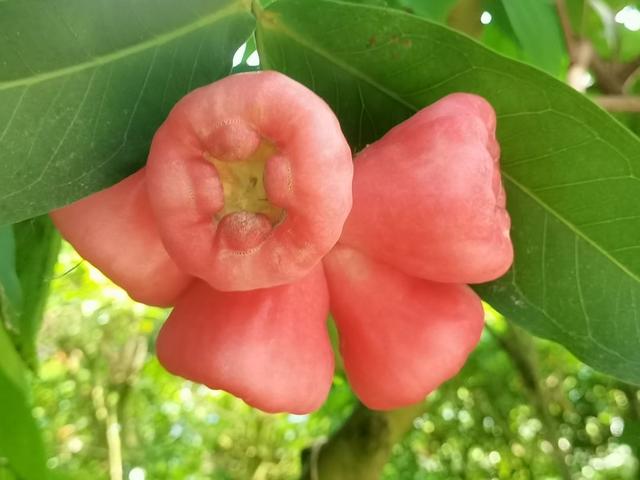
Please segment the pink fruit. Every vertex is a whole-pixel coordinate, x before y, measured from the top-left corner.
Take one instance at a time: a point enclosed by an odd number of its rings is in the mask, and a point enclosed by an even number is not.
[[[478,341],[483,327],[483,310],[480,299],[467,285],[435,283],[411,277],[389,266],[374,260],[351,248],[339,245],[324,260],[330,294],[331,310],[340,333],[340,348],[351,387],[364,404],[373,409],[387,410],[419,402],[429,393],[457,373]]]
[[[304,86],[275,71],[234,75],[194,91],[178,102],[154,137],[148,161],[148,190],[163,241],[172,257],[185,271],[204,280],[218,290],[228,291],[257,289],[289,283],[307,274],[336,243],[351,205],[352,162],[350,150],[336,118],[326,103]]]
[[[149,205],[145,188],[145,173],[144,169],[111,187],[65,207],[51,212],[51,217],[65,239],[73,245],[81,256],[87,259],[108,277],[127,291],[133,299],[148,304],[162,306],[170,306],[191,281],[191,277],[178,268],[169,256],[160,240],[155,221]]]
[[[512,263],[513,253],[509,235],[510,219],[505,207],[505,194],[501,183],[499,165],[499,147],[495,138],[495,114],[490,105],[480,97],[469,94],[452,94],[422,110],[387,133],[384,137],[368,147],[356,157],[353,188],[354,204],[344,228],[340,242],[357,248],[414,276],[440,282],[467,283],[485,282],[501,276]]]
[[[480,299],[463,283],[488,281],[507,271],[513,255],[498,161],[494,111],[481,97],[456,93],[420,111],[359,154],[355,162],[354,205],[350,215],[352,170],[349,150],[335,118],[325,103],[307,89],[277,72],[235,75],[190,93],[176,105],[154,138],[147,167],[118,184],[51,214],[63,234],[85,257],[138,300],[156,305],[176,305],[158,337],[158,358],[171,373],[230,392],[263,411],[306,413],[319,407],[329,391],[334,363],[325,323],[330,308],[337,323],[346,372],[354,391],[370,409],[392,409],[420,401],[430,392],[457,373],[479,339],[484,322]]]
[[[285,411],[295,413],[307,413],[319,407],[327,396],[333,375],[333,356],[326,328],[326,321],[329,307],[327,288],[322,266],[318,264],[308,276],[292,284],[247,292],[219,292],[200,281],[195,282],[178,302],[159,335],[157,346],[159,361],[171,372],[214,388],[226,390],[242,398],[249,404],[268,412]]]

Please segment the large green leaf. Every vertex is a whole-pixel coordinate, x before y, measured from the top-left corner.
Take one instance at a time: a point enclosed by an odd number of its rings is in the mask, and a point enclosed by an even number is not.
[[[458,1],[459,0],[441,0],[435,1],[413,0],[401,0],[401,3],[406,5],[413,13],[431,20],[444,23],[449,13]]]
[[[448,15],[454,6],[460,0],[439,0],[435,1],[415,0],[343,0],[349,3],[383,7],[401,10],[405,12],[410,13],[427,18],[431,20],[444,23]]]
[[[22,292],[16,271],[15,258],[15,240],[13,230],[10,226],[0,226],[0,321],[4,310],[10,310],[17,311],[20,307],[22,303]]]
[[[0,168],[0,224],[11,223],[43,213],[110,185],[137,169],[144,163],[151,137],[174,103],[189,90],[228,74],[233,53],[252,31],[254,22],[245,0],[187,0],[177,3],[170,0],[64,0],[9,0],[0,3]]]
[[[388,9],[329,1],[281,0],[259,14],[257,38],[263,66],[278,69],[312,87],[333,106],[354,149],[360,149],[418,109],[453,91],[467,91],[481,94],[491,101],[499,115],[498,133],[503,151],[504,181],[508,194],[516,253],[515,267],[501,280],[478,288],[485,298],[501,312],[538,335],[558,341],[592,366],[631,382],[640,381],[640,141],[605,112],[578,93],[543,72],[495,54],[469,38],[422,19]]]
[[[12,472],[12,471],[8,469],[8,467],[2,464],[0,464],[0,480],[19,480]]]
[[[24,394],[28,394],[27,370],[21,358],[15,349],[10,337],[7,332],[4,325],[0,322],[0,374],[4,374],[6,378],[10,380]]]
[[[48,216],[42,216],[13,225],[16,241],[16,268],[23,294],[23,305],[16,320],[15,329],[16,333],[15,342],[22,356],[33,369],[36,363],[36,337],[41,324],[49,291],[49,286],[60,247],[60,236]]]
[[[46,478],[44,447],[40,433],[31,413],[31,406],[29,397],[28,370],[16,350],[2,323],[0,321],[0,479],[42,480]]]
[[[8,462],[10,470],[16,473],[21,480],[43,480],[47,478],[44,449],[42,439],[39,431],[32,416],[28,399],[18,387],[4,375],[4,371],[0,370],[0,459],[5,457]]]
[[[502,0],[502,4],[512,25],[515,34],[521,46],[528,61],[554,75],[559,76],[565,63],[568,60],[565,45],[560,26],[554,0]]]
[[[31,354],[35,358],[35,350],[32,337],[27,343],[25,335],[32,330],[33,325],[26,325],[21,329],[23,322],[29,319],[24,313],[34,314],[37,308],[39,317],[42,313],[43,299],[42,288],[36,289],[35,277],[44,275],[44,270],[34,264],[34,260],[41,257],[40,251],[50,245],[49,235],[42,228],[34,229],[35,237],[25,244],[23,238],[25,233],[18,233],[15,243],[13,227],[0,227],[0,478],[32,480],[43,480],[46,476],[44,450],[41,437],[31,413],[29,399],[28,372],[22,358],[16,350],[14,343],[30,345]],[[13,326],[13,340],[4,326]],[[21,286],[27,288],[21,296]],[[18,271],[22,274],[26,274],[26,279],[19,275]],[[45,281],[40,277],[40,284]],[[20,244],[16,249],[16,243]]]

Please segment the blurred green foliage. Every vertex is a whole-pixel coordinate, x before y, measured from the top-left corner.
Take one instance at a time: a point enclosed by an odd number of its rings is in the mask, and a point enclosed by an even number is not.
[[[483,340],[459,376],[446,384],[428,398],[425,415],[415,420],[413,429],[396,451],[385,471],[385,479],[481,479],[485,478],[522,479],[562,478],[558,466],[558,458],[567,465],[570,478],[631,480],[638,478],[638,460],[632,451],[640,446],[640,437],[621,438],[628,425],[637,423],[640,413],[640,393],[637,388],[618,382],[596,372],[579,362],[559,346],[547,341],[533,341],[534,375],[540,385],[538,392],[532,392],[524,379],[533,372],[525,373],[515,365],[513,356],[504,350],[500,351],[494,336],[485,331]],[[502,328],[506,326],[503,321],[490,319],[488,323]],[[539,403],[547,412],[539,410]]]
[[[70,479],[109,479],[110,462],[121,461],[124,479],[290,480],[299,477],[302,451],[327,437],[341,425],[356,403],[343,377],[337,375],[329,400],[320,411],[308,416],[262,414],[230,395],[174,377],[163,370],[153,355],[153,339],[168,311],[135,303],[65,245],[58,263],[40,341],[41,372],[34,384],[35,417],[43,431],[48,454],[47,466]],[[640,447],[639,437],[624,437],[628,425],[637,425],[640,413],[640,394],[637,389],[596,373],[570,356],[563,348],[544,341],[534,341],[523,332],[515,341],[507,324],[495,314],[489,314],[489,328],[462,373],[428,398],[423,415],[417,418],[407,438],[393,449],[393,457],[385,469],[384,479],[523,479],[558,478],[557,460],[553,454],[553,442],[574,478],[631,480],[638,477],[638,461],[632,450]],[[532,344],[534,361],[522,371],[504,345],[513,341],[520,350]],[[537,408],[539,391],[532,391],[525,378],[538,379],[544,392],[547,418]]]

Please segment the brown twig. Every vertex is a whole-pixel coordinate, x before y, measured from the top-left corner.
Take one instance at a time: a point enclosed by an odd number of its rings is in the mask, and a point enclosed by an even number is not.
[[[575,54],[575,38],[571,24],[566,4],[564,0],[556,0],[556,7],[560,21],[566,44],[570,59],[573,61]]]
[[[635,112],[640,113],[640,96],[622,95],[603,95],[601,96],[593,97],[593,100],[606,110],[610,112]]]
[[[623,95],[631,83],[631,80],[640,68],[640,56],[629,62],[620,62],[616,60],[606,60],[598,56],[590,40],[577,36],[573,30],[565,0],[556,0],[556,6],[571,63],[567,78],[567,83],[578,91],[585,92],[588,86],[585,82],[588,71],[592,72],[596,80],[599,90],[608,95]]]
[[[566,45],[570,60],[570,66],[567,75],[567,82],[570,86],[579,91],[584,93],[589,86],[585,80],[588,78],[588,72],[594,56],[594,51],[590,42],[577,38],[572,28],[566,4],[564,0],[556,0],[556,6]]]

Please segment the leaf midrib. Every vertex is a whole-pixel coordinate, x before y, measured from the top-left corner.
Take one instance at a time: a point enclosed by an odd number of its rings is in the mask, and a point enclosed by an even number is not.
[[[420,108],[383,86],[367,75],[348,64],[334,57],[322,48],[318,46],[308,42],[295,31],[285,27],[281,22],[268,22],[261,26],[266,30],[270,24],[279,27],[277,30],[302,46],[308,49],[361,80],[366,82],[387,96],[413,111],[417,112]],[[599,244],[588,237],[573,224],[566,219],[531,191],[502,169],[502,176],[541,206],[546,211],[563,224],[573,233],[592,247],[619,268],[624,273],[640,284],[640,276],[634,273],[621,263]],[[368,6],[358,6],[358,8],[369,9],[376,9]],[[343,2],[331,1],[326,3],[340,4]],[[427,23],[432,23],[422,19]]]
[[[323,57],[329,60],[333,63],[354,76],[360,78],[373,86],[394,100],[411,110],[417,112],[418,108],[412,104],[366,75],[362,72],[352,67],[348,64],[337,59],[322,49],[308,43],[295,32],[283,26],[281,22],[276,24],[281,28],[281,32],[286,34],[296,42]],[[257,18],[260,25],[261,12],[258,12]],[[268,23],[275,24],[275,22],[265,22],[264,28]],[[331,3],[342,4],[342,2],[326,2]],[[348,3],[348,6],[353,7],[354,5]],[[258,41],[259,46],[262,42]],[[271,9],[267,8],[267,11]]]
[[[506,179],[541,206],[546,211],[563,224],[578,237],[589,244],[616,266],[634,280],[640,283],[640,276],[629,270],[626,266],[621,263],[606,250],[597,243],[587,236],[572,223],[567,220],[554,209],[537,196],[529,189],[516,180],[502,169],[502,177]]]
[[[66,67],[41,73],[27,77],[0,83],[0,91],[14,88],[27,87],[39,83],[73,74],[114,62],[170,42],[183,36],[216,23],[226,17],[244,11],[248,12],[242,1],[235,0],[227,6],[209,15],[199,18],[195,21],[175,29],[150,38],[146,40],[107,54],[94,57],[86,61]]]

